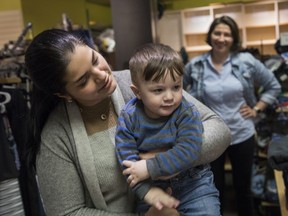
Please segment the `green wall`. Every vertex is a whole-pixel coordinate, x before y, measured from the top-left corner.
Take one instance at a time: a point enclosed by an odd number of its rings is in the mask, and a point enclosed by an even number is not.
[[[89,21],[92,21],[98,25],[108,26],[112,26],[112,16],[110,7],[101,6],[89,3],[86,3],[86,0],[21,0],[22,4],[23,17],[25,26],[30,21],[33,26],[32,28],[34,36],[35,35],[46,29],[61,26],[62,20],[62,14],[65,13],[72,22],[73,24],[81,26],[86,29],[89,25]]]
[[[32,30],[34,35],[46,29],[52,28],[61,25],[62,19],[62,14],[65,13],[71,20],[73,24],[76,24],[85,28],[89,27],[89,20],[93,27],[112,27],[112,15],[111,8],[108,6],[98,5],[94,3],[90,3],[85,0],[0,0],[0,11],[9,10],[22,9],[24,24],[25,27],[29,21],[33,24]],[[207,6],[212,3],[218,0],[203,0],[199,1],[189,0],[179,0],[164,6],[166,10],[179,10],[183,9],[203,6]],[[221,3],[239,3],[239,0],[222,0]],[[253,0],[243,0],[240,2],[248,2]]]
[[[46,29],[52,28],[61,25],[62,21],[62,14],[65,13],[71,20],[73,24],[77,24],[81,25],[85,27],[87,22],[86,18],[85,7],[85,0],[22,0],[22,7],[24,23],[25,25],[29,22],[31,22],[33,27],[32,28],[34,35]]]
[[[10,10],[14,10],[21,9],[21,1],[19,0],[0,0],[0,11]]]
[[[103,27],[103,26],[107,27],[107,26],[111,27],[112,25],[112,15],[111,8],[108,6],[104,6],[91,3],[88,3],[87,1],[86,5],[87,11],[89,15],[89,19],[91,24],[94,26]]]

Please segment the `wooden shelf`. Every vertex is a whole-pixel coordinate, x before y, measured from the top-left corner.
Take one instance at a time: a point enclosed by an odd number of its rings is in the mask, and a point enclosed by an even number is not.
[[[189,58],[190,59],[194,58],[195,57],[203,54],[209,50],[201,50],[203,51],[198,50],[196,51],[187,51]]]
[[[239,20],[238,21],[237,25],[238,23],[239,28],[242,28],[244,19],[243,18],[243,8],[242,4],[234,4],[230,5],[224,5],[217,7],[215,7],[213,11],[214,15],[215,18],[220,17],[224,15],[230,16],[231,17],[235,20]]]
[[[187,47],[196,46],[194,47],[206,45],[208,44],[205,42],[207,33],[203,34],[199,33],[201,34],[186,34],[185,37],[187,49],[189,48]]]
[[[288,32],[288,23],[286,24],[281,24],[279,27],[279,31],[280,33],[284,32]]]
[[[191,47],[187,47],[186,51],[190,52],[205,51],[203,52],[210,50],[211,48],[211,47],[207,45],[202,45],[204,46],[197,46]]]
[[[285,186],[283,180],[282,172],[280,171],[274,170],[275,180],[276,182],[278,195],[280,207],[281,213],[282,216],[286,216],[288,215],[288,211],[287,202],[285,194]]]
[[[181,30],[180,34],[181,41],[179,46],[183,46],[187,50],[189,57],[193,57],[210,49],[205,41],[210,25],[215,18],[223,15],[227,15],[233,18],[238,23],[243,48],[247,48],[252,47],[261,49],[262,54],[269,55],[277,54],[273,46],[280,37],[280,33],[284,32],[288,32],[288,0],[271,0],[269,1],[262,1],[250,3],[228,4],[213,5],[204,7],[193,8],[182,10],[181,9],[179,14],[181,22]],[[171,25],[174,25],[171,20]],[[168,37],[166,31],[165,35]]]
[[[5,84],[14,84],[21,83],[21,79],[20,78],[15,76],[16,77],[5,77],[7,78],[0,77],[0,83]]]
[[[245,4],[244,7],[244,12],[245,22],[250,26],[269,26],[276,25],[277,21],[277,14],[275,10],[275,3],[270,1],[268,2],[262,1],[258,3],[253,3]]]
[[[275,55],[277,54],[275,48],[274,49],[274,44],[270,44],[272,45],[250,45],[246,47],[249,48],[254,48],[258,49],[261,55]]]
[[[271,45],[275,46],[273,45],[277,42],[273,39],[270,40],[262,40],[248,41],[246,43],[247,46],[264,45]]]
[[[278,6],[279,16],[279,22],[280,26],[282,24],[288,23],[288,6],[287,2],[279,2]]]
[[[258,25],[254,25],[248,24],[244,27],[247,29],[257,29],[255,30],[270,28],[275,28],[275,25],[268,24],[262,23]]]
[[[246,29],[246,43],[248,43],[250,41],[274,41],[275,43],[276,39],[276,36],[275,27],[266,27],[264,28],[251,28]]]
[[[262,206],[267,207],[276,206],[274,207],[279,207],[279,204],[277,203],[273,203],[265,201],[262,201],[261,204]]]
[[[207,32],[211,22],[212,22],[213,18],[210,13],[210,9],[207,7],[202,7],[201,9],[187,10],[182,11],[182,26],[183,32],[184,34],[188,33],[192,33]]]

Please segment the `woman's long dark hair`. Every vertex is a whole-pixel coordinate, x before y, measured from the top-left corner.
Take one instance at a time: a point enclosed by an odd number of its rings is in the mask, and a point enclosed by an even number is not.
[[[60,98],[55,95],[55,93],[65,93],[65,86],[66,84],[64,78],[66,73],[66,69],[70,61],[70,54],[74,52],[76,45],[85,45],[85,42],[80,38],[66,31],[58,29],[50,29],[42,32],[34,38],[25,53],[25,65],[28,73],[32,80],[31,105],[30,117],[28,124],[27,151],[28,150],[26,159],[29,165],[35,166],[36,156],[40,148],[41,137],[41,133],[49,115],[60,101]]]
[[[217,25],[222,24],[228,25],[230,28],[233,40],[233,45],[232,43],[231,50],[232,52],[239,51],[241,48],[241,42],[240,38],[239,29],[237,23],[230,17],[225,15],[214,19],[214,20],[211,24],[209,30],[207,34],[206,41],[211,47],[211,35]]]

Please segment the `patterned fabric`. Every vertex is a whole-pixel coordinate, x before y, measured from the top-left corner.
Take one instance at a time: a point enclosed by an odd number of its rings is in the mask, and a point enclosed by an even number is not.
[[[3,216],[21,216],[25,215],[23,207],[21,194],[20,191],[18,179],[11,179],[0,182],[0,215]]]
[[[119,118],[116,136],[116,149],[120,164],[125,160],[139,160],[139,152],[147,152],[161,148],[169,148],[169,150],[160,154],[157,154],[154,158],[147,160],[147,168],[152,179],[155,179],[161,176],[167,176],[186,170],[194,165],[194,161],[198,159],[201,150],[203,126],[198,112],[194,104],[188,102],[183,98],[182,102],[178,108],[173,112],[171,116],[152,119],[147,116],[144,111],[143,103],[136,98],[126,104]],[[133,188],[138,196],[142,199],[145,196],[149,189],[149,183],[145,182],[142,182]]]

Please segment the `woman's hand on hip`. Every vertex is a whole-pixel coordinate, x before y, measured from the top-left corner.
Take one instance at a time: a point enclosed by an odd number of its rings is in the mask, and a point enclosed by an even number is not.
[[[257,113],[254,109],[250,107],[246,104],[244,104],[240,109],[240,113],[242,117],[246,119],[247,118],[252,118],[250,117],[254,118],[257,117]]]

